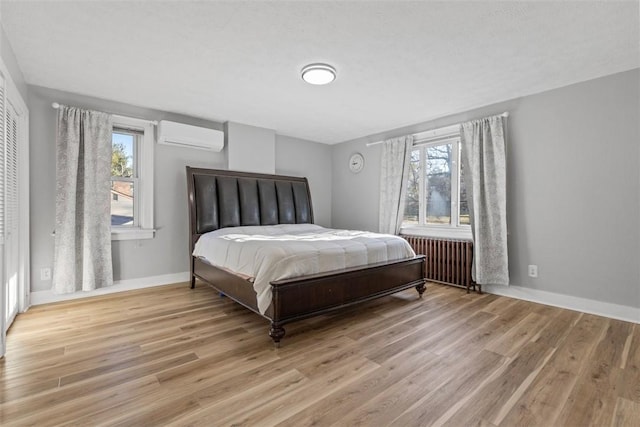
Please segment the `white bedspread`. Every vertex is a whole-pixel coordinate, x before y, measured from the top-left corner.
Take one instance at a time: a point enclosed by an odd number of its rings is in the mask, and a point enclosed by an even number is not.
[[[271,302],[271,285],[272,281],[352,267],[413,257],[415,253],[405,240],[397,236],[358,231],[328,229],[312,224],[288,224],[286,225],[236,227],[221,229],[205,234],[196,243],[193,255],[204,259],[214,266],[229,270],[252,280],[260,312],[264,314]]]

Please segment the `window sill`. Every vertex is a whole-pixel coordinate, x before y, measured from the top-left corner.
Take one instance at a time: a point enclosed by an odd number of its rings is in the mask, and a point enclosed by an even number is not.
[[[412,226],[406,226],[401,228],[401,234],[410,235],[439,238],[466,240],[472,241],[472,233],[470,228],[438,227]]]
[[[111,233],[111,241],[124,240],[133,240],[150,239],[154,238],[156,229],[127,228],[112,228]]]

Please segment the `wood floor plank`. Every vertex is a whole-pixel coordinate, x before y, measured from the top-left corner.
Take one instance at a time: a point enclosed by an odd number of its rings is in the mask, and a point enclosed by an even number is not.
[[[244,390],[238,394],[212,402],[199,402],[202,409],[192,412],[189,416],[180,418],[180,424],[184,426],[195,425],[201,425],[206,426],[231,424],[230,420],[237,416],[241,416],[284,395],[291,395],[296,393],[309,382],[308,378],[293,368],[281,374],[268,379]]]
[[[419,322],[415,322],[416,319],[410,319],[403,324],[413,324],[413,329],[407,334],[400,334],[396,333],[392,339],[383,340],[384,346],[380,347],[369,346],[370,350],[366,353],[370,359],[380,363],[388,359],[417,345],[421,345],[427,347],[445,338],[451,332],[458,329],[471,318],[475,316],[482,316],[477,307],[483,306],[484,301],[479,298],[476,300],[468,303],[464,303],[456,309],[445,311],[437,315],[433,313],[431,319],[424,319]],[[424,331],[437,325],[437,327],[429,334],[425,334]]]
[[[338,422],[348,413],[364,404],[373,397],[378,395],[407,376],[421,370],[437,366],[443,362],[439,357],[420,349],[411,351],[406,354],[391,359],[383,363],[380,368],[363,377],[360,382],[336,390],[323,399],[294,414],[277,425],[282,426],[317,425],[330,425]]]
[[[386,425],[392,420],[404,412],[407,408],[411,406],[417,395],[424,394],[430,395],[446,382],[449,375],[446,369],[449,365],[441,369],[436,365],[426,365],[417,369],[415,374],[404,378],[362,404],[361,406],[352,410],[340,417],[338,421],[332,425],[337,426],[342,426],[346,425],[353,426]]]
[[[547,346],[557,348],[566,338],[572,331],[574,326],[579,320],[581,316],[580,312],[568,310],[559,310],[555,309],[548,316],[552,319],[544,327],[535,332],[535,334],[532,340],[546,344]]]
[[[614,416],[611,423],[611,427],[617,427],[636,426],[640,425],[640,404],[623,398],[617,398],[616,405],[614,412]]]
[[[15,384],[21,384],[33,382],[39,382],[52,379],[58,379],[63,376],[73,374],[87,369],[91,369],[108,364],[116,364],[122,361],[141,355],[140,349],[136,347],[129,347],[123,349],[117,348],[112,351],[106,351],[103,353],[91,351],[88,355],[83,354],[81,357],[57,357],[50,359],[48,363],[36,364],[32,369],[30,365],[17,364],[8,368],[3,377],[3,381],[6,386],[10,387]]]
[[[636,403],[640,403],[640,325],[635,324],[630,334],[631,337],[628,351],[623,351],[622,373],[617,388],[620,397],[630,400]]]
[[[490,377],[504,369],[508,358],[489,351],[482,351],[474,358],[473,363],[476,369],[471,370],[459,359],[455,359],[447,371],[447,380],[441,384],[431,393],[419,395],[412,405],[389,422],[390,425],[398,426],[419,425],[430,425],[442,417],[455,404],[451,400],[452,396],[456,396],[458,402],[469,396]]]
[[[520,309],[513,308],[503,311],[499,314],[492,311],[482,310],[483,313],[488,313],[497,317],[485,324],[477,325],[471,329],[472,333],[466,336],[464,340],[460,340],[441,351],[445,351],[449,354],[475,354],[483,350],[493,342],[499,339],[510,330],[510,328],[526,316],[527,312]],[[509,303],[504,305],[508,307]]]
[[[484,419],[497,425],[495,420],[500,414],[511,396],[517,391],[520,386],[539,366],[554,349],[530,341],[525,345],[517,356],[509,363],[504,371],[492,381],[476,390],[464,406],[450,418],[446,420],[445,425],[457,426],[465,424],[466,420],[473,419]]]
[[[526,315],[521,321],[516,324],[507,332],[498,339],[487,346],[486,349],[505,356],[512,356],[517,353],[524,343],[531,340],[534,335],[547,324],[551,320],[546,316],[540,315],[533,312]]]
[[[63,423],[74,422],[86,415],[104,409],[108,410],[121,402],[130,400],[132,395],[143,396],[159,388],[157,381],[151,377],[145,377],[141,379],[126,383],[126,387],[119,387],[111,388],[94,393],[86,393],[83,389],[82,385],[61,389],[57,392],[53,393],[38,394],[36,399],[23,399],[14,404],[3,405],[2,411],[0,411],[0,425],[36,425],[40,426],[49,425],[58,425]],[[112,412],[111,417],[115,417]]]
[[[356,358],[333,366],[332,370],[325,376],[312,379],[302,388],[292,395],[280,396],[256,409],[235,416],[228,424],[238,426],[275,425],[282,422],[289,417],[326,398],[337,389],[345,388],[350,384],[360,381],[362,377],[380,368],[378,364],[372,362],[365,358]]]
[[[57,388],[59,384],[59,378],[55,377],[48,380],[36,381],[27,381],[29,382],[21,381],[12,386],[11,387],[6,381],[0,391],[0,404],[4,403],[24,397],[33,395]]]
[[[612,319],[606,319],[606,325],[607,329],[593,351],[585,367],[584,374],[578,379],[557,420],[559,424],[575,423],[582,425],[602,425],[609,424],[613,416],[614,409],[616,404],[617,396],[614,390],[620,374],[618,367],[621,363],[624,347],[630,328],[630,324]]]
[[[580,316],[579,321],[572,326],[569,333],[564,340],[558,341],[560,345],[530,386],[527,393],[521,397],[504,417],[501,424],[505,426],[518,425],[542,426],[551,422],[555,423],[576,382],[587,363],[590,353],[602,335],[606,324],[606,319],[590,315]],[[538,340],[537,342],[548,344],[550,340]]]
[[[192,290],[184,283],[40,306],[18,315],[7,337],[8,356],[0,360],[0,425],[128,426],[133,425],[211,426],[392,425],[511,426],[638,425],[640,407],[640,326],[619,321],[488,294],[479,294],[432,283],[421,300],[413,289],[350,308],[286,325],[287,334],[277,350],[266,333],[270,324],[264,319],[201,284]]]
[[[495,319],[495,315],[494,315],[480,311],[480,312],[475,313],[453,330],[449,330],[447,334],[439,337],[437,341],[430,344],[429,347],[432,352],[439,355],[443,355],[449,353],[449,348],[453,347],[461,343],[465,343],[475,335],[478,329],[491,322]]]

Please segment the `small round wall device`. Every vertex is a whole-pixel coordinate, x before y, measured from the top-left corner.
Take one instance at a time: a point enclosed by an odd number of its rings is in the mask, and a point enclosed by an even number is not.
[[[364,167],[364,158],[362,154],[358,153],[355,153],[350,156],[349,161],[349,167],[350,171],[354,173],[358,173],[362,171]]]

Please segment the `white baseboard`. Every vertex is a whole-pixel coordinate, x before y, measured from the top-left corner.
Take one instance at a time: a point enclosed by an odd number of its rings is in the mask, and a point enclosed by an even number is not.
[[[151,287],[171,284],[189,281],[190,272],[177,273],[116,281],[113,285],[105,288],[101,288],[91,291],[68,294],[55,294],[52,290],[38,291],[32,291],[30,294],[30,302],[32,306],[55,302],[65,301],[126,291]]]
[[[557,307],[593,314],[620,320],[636,323],[640,323],[640,308],[633,307],[604,302],[583,298],[516,286],[483,285],[482,290],[488,293],[534,302]]]

